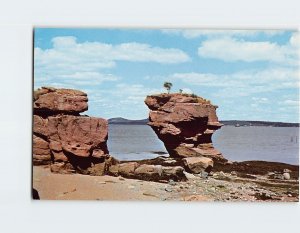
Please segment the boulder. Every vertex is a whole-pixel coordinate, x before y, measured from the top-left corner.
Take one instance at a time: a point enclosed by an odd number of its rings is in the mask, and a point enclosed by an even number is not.
[[[110,165],[108,168],[108,174],[114,176],[119,176],[119,164],[115,164],[117,165]]]
[[[213,166],[213,161],[211,158],[203,157],[189,157],[183,159],[184,164],[187,170],[197,174],[200,173],[204,171],[210,172]]]
[[[34,125],[33,134],[42,136],[49,145],[49,149],[53,152],[55,159],[58,157],[64,161],[70,155],[81,157],[87,157],[101,158],[108,154],[107,144],[106,144],[108,136],[108,123],[106,119],[84,116],[62,115],[50,116],[45,119],[35,115],[34,118]]]
[[[172,180],[179,181],[186,180],[186,176],[184,174],[184,170],[182,167],[178,166],[168,166],[154,165],[142,164],[135,169],[133,178],[141,179],[142,180],[155,181]]]
[[[160,180],[162,175],[162,166],[160,165],[150,165],[144,164],[142,165],[141,165],[137,168],[136,168],[134,172],[134,176],[139,179],[146,180]]]
[[[34,92],[34,101],[33,105],[34,109],[33,128],[33,160],[34,164],[39,164],[52,163],[51,170],[58,173],[66,173],[75,171],[86,174],[104,174],[107,169],[106,160],[108,161],[109,153],[107,148],[108,128],[108,124],[107,120],[100,118],[85,116],[80,116],[79,113],[88,109],[87,100],[87,95],[83,92],[77,90],[48,88],[43,87]]]
[[[59,162],[55,162],[50,165],[50,168],[51,172],[55,173],[64,174],[75,173],[76,171],[74,167],[69,163]]]
[[[179,181],[186,180],[186,177],[184,173],[184,168],[180,166],[173,166],[175,167],[169,166],[162,166],[162,180],[170,180]]]
[[[282,174],[284,175],[283,176],[285,180],[290,180],[291,176],[290,177],[290,173],[286,172]]]
[[[88,101],[87,94],[78,90],[64,89],[59,89],[47,87],[43,87],[34,91],[34,104],[33,102],[34,113],[37,113],[45,115],[50,115],[60,113],[74,114],[86,111],[88,108]]]
[[[195,95],[179,94],[160,94],[156,95],[146,96],[145,103],[150,110],[149,117],[149,124],[157,135],[158,137],[164,144],[171,157],[177,158],[194,157],[198,156],[201,157],[209,157],[216,161],[225,162],[227,161],[218,150],[214,149],[211,138],[214,132],[222,126],[219,122],[216,113],[217,106],[213,105],[209,101]]]
[[[106,174],[106,166],[105,162],[101,162],[103,163],[91,164],[93,165],[86,170],[88,170],[88,174],[90,175],[97,176],[102,176]]]
[[[135,177],[135,170],[138,166],[138,163],[136,162],[129,162],[127,163],[123,163],[119,165],[118,170],[118,174],[122,176],[127,178],[131,178]]]
[[[74,147],[84,148],[89,147],[92,149],[103,146],[104,147],[107,140],[108,134],[108,123],[106,119],[84,116],[60,115],[48,117],[48,122],[49,140],[59,142],[70,150]]]

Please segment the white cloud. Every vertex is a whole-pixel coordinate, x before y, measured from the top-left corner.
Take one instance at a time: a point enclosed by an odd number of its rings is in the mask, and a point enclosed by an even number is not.
[[[135,104],[139,104],[140,103],[144,104],[143,102],[145,98],[147,95],[156,94],[163,92],[163,89],[153,88],[148,88],[141,84],[135,84],[131,85],[123,83],[121,83],[116,85],[116,89],[115,90],[114,95],[117,96],[121,97],[121,100],[127,103]]]
[[[171,75],[166,78],[168,80],[180,80],[186,83],[194,85],[201,85],[205,86],[210,85],[216,86],[223,85],[223,84],[213,82],[216,81],[218,78],[218,76],[214,74],[206,73],[198,73],[192,72],[190,73],[175,73]]]
[[[299,100],[295,100],[287,99],[289,100],[285,100],[279,103],[282,105],[294,107],[299,107],[300,105],[300,104]]]
[[[191,89],[187,88],[182,88],[182,93],[191,94],[193,94],[193,91]]]
[[[240,39],[229,37],[218,38],[208,39],[202,42],[201,46],[198,49],[198,56],[206,58],[211,58],[223,60],[228,62],[241,61],[249,62],[260,61],[264,61],[273,62],[282,65],[298,65],[299,53],[298,47],[299,33],[294,33],[290,39],[289,43],[284,45],[280,45],[276,43],[272,43],[268,41],[247,41]]]
[[[144,62],[153,62],[165,64],[175,64],[189,61],[189,56],[181,50],[172,48],[165,48],[153,47],[147,44],[134,43],[126,43],[115,45],[96,42],[88,42],[78,43],[75,37],[68,36],[64,37],[56,37],[52,39],[53,48],[47,49],[35,48],[34,53],[34,70],[35,86],[48,85],[53,83],[60,84],[73,84],[73,86],[80,85],[92,85],[106,81],[117,81],[119,78],[103,71],[106,69],[115,67],[117,61]]]
[[[43,50],[39,48],[35,48],[35,61],[39,64],[46,64],[50,62],[58,61],[69,64],[77,64],[83,61],[89,64],[88,68],[109,68],[115,66],[114,62],[119,60],[123,61],[146,62],[153,62],[169,64],[186,62],[189,60],[189,56],[181,50],[172,48],[168,48],[152,47],[151,45],[132,42],[133,43],[124,43],[116,45],[109,44],[98,42],[89,42],[77,43],[76,38],[68,36],[70,37],[56,37],[52,39],[53,48]]]
[[[155,94],[163,92],[163,89],[154,88],[150,88],[140,84],[133,84],[119,83],[110,89],[106,90],[100,89],[97,93],[93,93],[89,99],[90,106],[88,114],[94,116],[98,109],[101,109],[101,116],[109,118],[112,117],[118,117],[120,116],[131,119],[142,119],[147,117],[149,110],[146,106],[144,102],[147,95]]]
[[[164,29],[163,28],[162,33],[171,35],[175,35],[182,36],[188,39],[191,39],[201,37],[226,37],[230,36],[239,37],[253,37],[262,34],[269,36],[272,36],[284,33],[284,31],[282,30],[228,30],[217,30],[197,29],[182,29],[184,30],[178,29]]]
[[[252,101],[253,100],[255,104],[265,104],[269,103],[269,99],[264,97],[252,97]]]
[[[182,82],[186,85],[190,85],[196,87],[211,87],[218,88],[214,95],[218,96],[234,98],[238,96],[248,96],[252,94],[258,93],[271,92],[277,90],[289,88],[290,89],[296,89],[300,87],[299,82],[299,73],[297,69],[283,68],[270,68],[262,70],[248,70],[227,74],[198,73],[194,72],[188,73],[177,73],[171,74],[167,76],[156,76],[151,78],[156,79],[161,79],[168,80],[172,82]],[[260,99],[261,102],[267,100]]]

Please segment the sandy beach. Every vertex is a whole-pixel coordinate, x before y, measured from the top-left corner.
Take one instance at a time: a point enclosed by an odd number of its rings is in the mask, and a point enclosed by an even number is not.
[[[41,200],[114,200],[119,201],[123,200],[158,201],[248,201],[272,201],[299,202],[299,188],[297,180],[270,182],[261,177],[255,180],[237,177],[222,172],[216,173],[212,177],[204,178],[187,173],[188,181],[184,182],[175,182],[171,180],[165,183],[128,179],[122,177],[104,176],[93,176],[78,174],[52,174],[48,166],[33,166],[33,186],[38,192]]]

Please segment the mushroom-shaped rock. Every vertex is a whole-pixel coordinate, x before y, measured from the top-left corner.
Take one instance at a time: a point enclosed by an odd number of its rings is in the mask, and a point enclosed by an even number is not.
[[[214,148],[212,142],[212,134],[223,125],[219,123],[216,113],[217,106],[213,105],[209,101],[195,95],[181,94],[160,94],[156,95],[146,96],[145,103],[150,110],[149,117],[149,124],[155,132],[159,138],[164,144],[171,157],[179,157],[183,158],[190,157],[208,157],[218,161],[225,161],[225,160],[221,153]]]

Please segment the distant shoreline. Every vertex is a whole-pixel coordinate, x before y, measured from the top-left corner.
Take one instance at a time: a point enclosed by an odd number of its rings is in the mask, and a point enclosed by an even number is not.
[[[234,120],[224,120],[226,121],[220,121],[220,123],[224,124],[224,126],[246,127],[257,126],[279,127],[299,127],[300,123],[296,123],[278,122],[258,121]],[[148,123],[148,119],[135,120],[131,120],[119,117],[117,118],[110,118],[108,121],[109,124],[126,125],[145,125]]]

